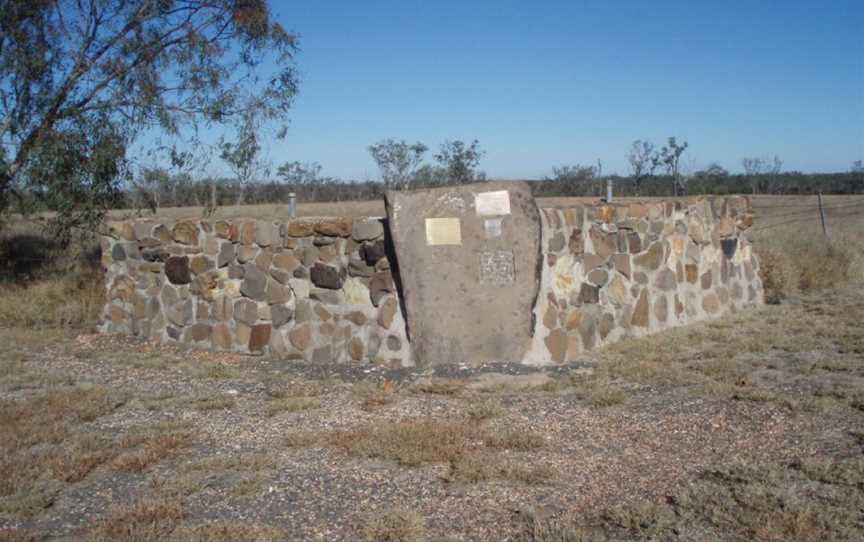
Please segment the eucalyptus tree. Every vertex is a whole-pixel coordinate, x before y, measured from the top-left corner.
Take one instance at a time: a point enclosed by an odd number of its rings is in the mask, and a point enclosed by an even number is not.
[[[272,19],[267,0],[0,0],[0,213],[29,202],[58,212],[55,225],[61,232],[75,226],[97,222],[129,169],[126,150],[133,142],[154,131],[182,139],[202,128],[242,126],[250,114],[262,122],[283,126],[299,85],[294,60],[298,45],[297,38]]]

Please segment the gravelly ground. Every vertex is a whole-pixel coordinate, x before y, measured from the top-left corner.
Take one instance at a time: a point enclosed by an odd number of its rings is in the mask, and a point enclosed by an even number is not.
[[[572,374],[589,374],[603,362],[602,352],[573,365],[542,371],[524,366],[498,365],[475,369],[452,367],[424,372],[355,367],[290,364],[267,359],[166,349],[120,337],[85,334],[65,343],[49,346],[21,344],[17,351],[32,374],[51,375],[54,382],[101,385],[119,398],[116,410],[81,427],[106,435],[120,435],[131,429],[170,420],[189,422],[196,435],[191,447],[140,472],[121,473],[104,464],[80,482],[67,485],[50,507],[29,519],[0,514],[0,528],[13,527],[62,539],[86,538],[93,521],[114,504],[131,502],[144,495],[159,495],[154,480],[171,481],[197,463],[256,454],[267,457],[266,465],[249,474],[234,465],[201,474],[185,500],[191,523],[231,519],[277,527],[297,540],[354,540],[363,518],[397,508],[420,512],[432,540],[511,540],[516,534],[520,511],[531,509],[551,513],[561,510],[590,515],[609,507],[662,501],[706,468],[728,464],[786,463],[829,454],[861,418],[851,414],[793,409],[777,401],[734,400],[727,394],[702,393],[690,385],[663,387],[622,383],[626,398],[601,407],[586,399],[577,384],[548,386]],[[450,481],[445,463],[406,467],[388,460],[349,457],[332,446],[316,442],[305,448],[286,445],[287,435],[319,434],[408,419],[462,420],[471,406],[491,402],[500,407],[499,415],[483,424],[493,434],[513,428],[542,435],[544,446],[528,452],[505,450],[499,454],[504,463],[549,467],[555,474],[551,479],[534,484],[505,479],[468,483]],[[311,409],[265,415],[275,389],[305,389],[311,386],[318,404]],[[233,399],[233,405],[209,411],[194,407],[196,400],[215,397]],[[1,398],[16,400],[44,391],[37,387],[5,387]],[[481,381],[480,373],[492,373],[493,389],[466,389],[461,383]],[[423,384],[447,382],[461,382],[455,389],[436,389]],[[380,406],[363,405],[368,395],[385,398]],[[251,476],[254,482],[242,493],[236,488]],[[501,388],[509,382],[531,387],[517,390]],[[781,361],[791,353],[777,352],[775,358]]]

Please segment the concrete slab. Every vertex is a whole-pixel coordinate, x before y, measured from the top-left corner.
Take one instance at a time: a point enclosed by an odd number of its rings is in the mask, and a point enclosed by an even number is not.
[[[404,299],[409,334],[416,358],[421,364],[464,363],[475,365],[492,362],[520,362],[531,343],[533,307],[539,287],[541,223],[538,210],[527,184],[522,182],[493,182],[415,191],[389,191],[386,196],[388,221],[398,267],[399,286]]]

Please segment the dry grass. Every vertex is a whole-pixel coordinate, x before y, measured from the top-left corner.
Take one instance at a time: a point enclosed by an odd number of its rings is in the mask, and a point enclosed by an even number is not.
[[[421,542],[427,539],[424,519],[419,513],[409,510],[393,510],[385,512],[367,515],[359,531],[358,539],[364,542]]]
[[[864,461],[858,451],[855,455],[837,460],[815,461],[784,466],[736,466],[702,472],[693,483],[661,503],[648,503],[642,506],[616,507],[588,517],[566,515],[543,518],[529,512],[525,515],[521,541],[530,542],[609,540],[714,540],[776,542],[804,542],[816,540],[855,541],[864,538],[864,525],[861,521],[860,511],[864,505]]]
[[[228,410],[233,409],[236,404],[236,400],[234,396],[227,394],[219,394],[211,396],[195,399],[192,404],[196,410],[204,412],[218,410]]]
[[[265,414],[271,417],[285,412],[290,413],[319,408],[322,405],[320,399],[313,397],[286,397],[268,401],[265,410]]]
[[[132,429],[121,438],[119,444],[124,451],[115,457],[111,464],[114,469],[123,472],[141,472],[166,459],[173,457],[181,450],[191,445],[194,439],[194,434],[189,423],[182,422],[162,422],[150,426]]]
[[[88,534],[88,539],[94,542],[154,542],[168,540],[170,536],[186,517],[187,513],[183,502],[177,499],[145,497],[131,504],[113,506],[106,515],[95,522],[92,530]]]
[[[287,532],[274,527],[265,526],[244,522],[219,521],[193,527],[181,526],[173,535],[171,540],[195,542],[273,542],[291,539]]]

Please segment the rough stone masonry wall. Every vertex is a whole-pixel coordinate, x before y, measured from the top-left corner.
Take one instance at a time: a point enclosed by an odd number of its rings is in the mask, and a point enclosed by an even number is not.
[[[715,317],[763,302],[763,288],[758,272],[758,261],[744,233],[753,223],[749,198],[742,197],[724,198],[702,198],[663,202],[576,206],[562,209],[541,209],[543,265],[540,290],[534,312],[535,328],[532,347],[525,359],[526,363],[539,364],[572,361],[584,350],[627,337],[636,337],[691,322]]]
[[[171,223],[142,220],[110,224],[111,235],[102,238],[103,267],[106,271],[107,302],[103,314],[102,331],[121,332],[168,343],[180,343],[205,349],[249,353],[269,353],[285,358],[321,362],[372,362],[397,366],[412,364],[402,313],[387,253],[383,220],[375,219],[356,221],[343,219],[299,219],[280,224],[266,221],[183,221]]]
[[[162,222],[147,220],[114,223],[102,243],[107,293],[102,330],[214,350],[266,354],[315,362],[348,362],[408,366],[416,363],[407,336],[386,220],[298,219],[280,223],[247,220]],[[530,347],[524,359],[502,360],[541,365],[575,360],[580,352],[627,337],[636,337],[694,321],[712,318],[763,302],[763,289],[758,273],[758,262],[744,233],[753,221],[748,197],[682,199],[677,201],[578,205],[569,208],[541,209],[541,274]],[[453,295],[444,284],[440,295]]]

